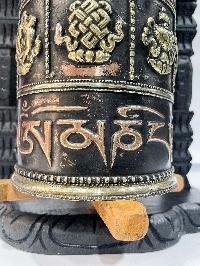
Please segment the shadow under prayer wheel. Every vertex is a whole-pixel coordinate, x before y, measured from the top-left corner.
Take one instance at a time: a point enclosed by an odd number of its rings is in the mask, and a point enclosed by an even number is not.
[[[143,197],[166,193],[174,189],[176,185],[172,163],[172,111],[174,96],[174,88],[177,65],[177,46],[175,18],[175,0],[131,0],[127,1],[111,0],[77,0],[22,0],[20,10],[20,18],[16,43],[16,53],[18,80],[17,94],[18,98],[18,160],[12,179],[13,186],[19,191],[43,197],[59,198],[73,200],[101,200],[124,199]]]

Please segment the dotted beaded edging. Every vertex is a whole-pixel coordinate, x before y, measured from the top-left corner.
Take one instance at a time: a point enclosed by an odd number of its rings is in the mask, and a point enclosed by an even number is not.
[[[44,82],[39,82],[25,85],[18,89],[17,95],[18,99],[19,97],[31,94],[55,91],[90,91],[111,92],[118,92],[133,93],[152,96],[164,99],[173,102],[175,96],[171,92],[163,88],[147,84],[131,82],[123,81],[106,80],[84,79],[85,80],[79,79],[71,79],[67,81],[63,80],[55,80],[51,81],[51,80]]]
[[[64,176],[49,174],[45,174],[40,172],[32,171],[27,170],[17,166],[15,166],[15,169],[16,173],[20,175],[29,179],[41,182],[45,182],[55,184],[60,184],[68,186],[94,187],[98,187],[121,186],[125,186],[140,185],[155,184],[164,180],[167,179],[172,176],[174,172],[174,168],[160,172],[152,174],[141,175],[127,176],[116,176],[110,177],[106,176],[98,177],[72,177]]]
[[[95,191],[92,191],[92,188],[86,188],[85,195],[73,195],[71,196],[66,193],[60,193],[60,188],[63,185],[56,185],[51,183],[41,182],[29,179],[25,180],[24,181],[25,177],[18,176],[17,179],[20,178],[20,181],[15,179],[15,173],[14,173],[11,180],[14,187],[20,192],[29,194],[34,196],[41,197],[59,199],[77,201],[84,200],[82,201],[116,200],[120,200],[135,199],[143,197],[148,197],[158,195],[162,195],[170,192],[177,187],[177,183],[172,180],[166,181],[161,182],[157,188],[150,188],[148,192],[144,191],[141,191],[137,193],[117,194],[117,195],[113,192],[109,194],[104,194],[100,193],[100,195],[95,195]],[[41,185],[43,188],[43,185],[46,186],[45,191],[39,188]],[[36,186],[38,188],[35,190],[32,188]],[[48,192],[53,188],[53,192]],[[119,185],[119,189],[121,188]],[[21,183],[22,180],[22,185]]]
[[[49,78],[50,70],[50,43],[49,39],[50,23],[50,0],[45,0],[45,74],[47,79]]]
[[[129,0],[130,10],[130,67],[129,76],[130,80],[134,80],[134,74],[135,56],[135,0]]]
[[[100,79],[72,79],[64,80],[60,79],[62,80],[53,80],[37,82],[24,85],[19,88],[18,89],[18,90],[22,90],[25,88],[32,87],[40,85],[47,85],[57,83],[65,83],[67,87],[67,84],[80,83],[78,84],[86,83],[86,85],[91,83],[96,84],[112,84],[113,86],[116,85],[122,85],[139,86],[149,88],[153,88],[157,90],[165,91],[166,93],[169,92],[168,90],[161,87],[156,86],[148,84],[135,82],[119,80]]]

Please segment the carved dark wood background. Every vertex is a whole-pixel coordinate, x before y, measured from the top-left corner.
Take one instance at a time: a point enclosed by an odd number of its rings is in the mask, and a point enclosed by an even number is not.
[[[7,178],[13,170],[13,166],[16,160],[16,98],[16,87],[15,52],[15,40],[18,17],[18,10],[19,0],[0,0],[0,176],[3,178]]]
[[[192,91],[192,66],[190,57],[193,56],[192,41],[196,33],[196,24],[192,16],[196,7],[196,0],[177,0],[177,33],[179,48],[179,62],[175,96],[174,115],[174,164],[176,172],[184,176],[186,188],[190,188],[187,176],[191,166],[191,156],[188,149],[191,144],[193,133],[190,124],[193,114],[190,110]],[[0,176],[3,178],[8,178],[13,170],[13,166],[16,160],[16,87],[15,58],[15,40],[18,15],[18,10],[19,0],[0,0]]]
[[[192,68],[191,59],[190,59],[193,54],[192,42],[196,34],[196,23],[192,16],[195,10],[196,6],[196,0],[177,0],[177,34],[179,49],[179,62],[177,78],[176,83],[175,100],[174,111],[174,165],[177,173],[182,174],[185,178],[185,184],[186,188],[190,187],[187,177],[186,177],[191,167],[191,162],[192,158],[190,153],[189,148],[192,142],[192,138],[193,132],[190,123],[194,113],[190,111],[190,107],[192,95],[192,76],[193,72]]]

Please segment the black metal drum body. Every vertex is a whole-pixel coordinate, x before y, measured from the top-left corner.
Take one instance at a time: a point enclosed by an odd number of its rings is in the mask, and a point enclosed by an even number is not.
[[[21,191],[44,197],[61,198],[73,200],[95,200],[126,199],[165,193],[176,187],[172,164],[172,108],[174,96],[174,86],[177,67],[177,46],[175,22],[175,5],[173,0],[156,0],[152,1],[138,0],[121,1],[115,0],[109,1],[85,0],[77,1],[45,0],[23,0],[21,4],[16,53],[18,77],[18,107],[19,113],[18,136],[18,161],[12,179],[14,186]]]

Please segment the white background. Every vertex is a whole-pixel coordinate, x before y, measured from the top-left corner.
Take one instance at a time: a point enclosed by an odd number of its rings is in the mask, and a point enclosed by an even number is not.
[[[111,255],[76,256],[48,256],[24,253],[9,246],[0,239],[0,266],[80,266],[78,265],[87,266],[110,265],[130,266],[146,266],[144,265],[153,266],[200,266],[200,233],[197,234],[187,235],[182,238],[178,244],[166,250],[147,254],[133,254]],[[192,153],[194,166],[190,174],[190,181],[193,186],[200,188],[200,113],[200,40],[200,30],[193,43],[195,54],[192,58],[194,68],[193,87],[193,96],[191,108],[195,113],[195,115],[192,121],[192,125],[194,132],[194,141],[190,149],[191,153]],[[200,26],[200,1],[198,0],[199,6],[195,13],[195,19]]]

